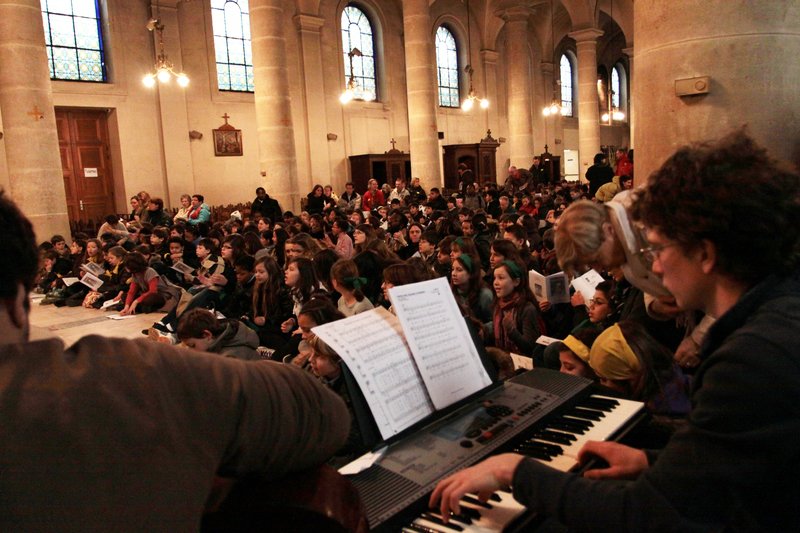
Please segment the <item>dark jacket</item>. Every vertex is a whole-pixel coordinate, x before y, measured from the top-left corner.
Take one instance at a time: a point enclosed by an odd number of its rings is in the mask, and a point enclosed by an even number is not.
[[[266,196],[263,201],[257,197],[251,204],[251,220],[255,220],[259,216],[268,218],[273,222],[281,221],[283,216],[283,212],[278,201],[267,195]]]
[[[799,531],[800,473],[800,348],[800,282],[796,279],[770,278],[750,290],[710,328],[701,350],[702,365],[697,369],[692,396],[693,409],[685,426],[677,431],[646,472],[633,482],[595,481],[559,472],[526,458],[516,470],[513,482],[515,498],[533,510],[560,517],[574,531]]]
[[[66,350],[59,339],[0,345],[0,418],[3,422],[0,488],[5,503],[0,510],[0,531],[197,531],[215,474],[238,477],[250,472],[276,477],[319,464],[343,445],[349,432],[349,417],[343,402],[309,375],[288,365],[240,361],[153,342],[86,336]]]

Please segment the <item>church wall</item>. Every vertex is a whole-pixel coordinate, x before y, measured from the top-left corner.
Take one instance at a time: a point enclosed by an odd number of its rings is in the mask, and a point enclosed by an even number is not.
[[[150,14],[148,0],[106,0],[101,3],[105,19],[110,84],[52,82],[55,106],[108,109],[111,156],[114,170],[116,207],[121,213],[128,210],[128,198],[142,189],[162,198],[168,206],[178,206],[180,194],[202,193],[212,205],[251,200],[255,188],[263,184],[270,192],[283,188],[280,177],[262,177],[259,172],[258,133],[253,94],[218,91],[217,85],[209,0],[176,3],[178,7],[160,4],[167,53],[177,69],[185,71],[192,81],[187,89],[179,89],[176,85],[151,89],[142,86],[141,79],[154,65],[154,36],[144,28]],[[300,194],[305,195],[315,183],[331,184],[338,193],[350,177],[347,156],[388,151],[393,137],[399,150],[409,151],[405,60],[403,50],[403,22],[401,1],[362,0],[360,6],[369,14],[375,27],[379,62],[379,102],[354,102],[342,107],[338,99],[345,82],[339,18],[347,0],[322,0],[316,13],[301,13],[292,1],[283,12],[289,85]],[[437,129],[445,135],[440,145],[478,142],[490,128],[494,138],[501,140],[496,159],[498,180],[502,183],[509,163],[508,70],[505,58],[505,38],[502,29],[494,42],[484,43],[478,14],[472,13],[472,57],[475,91],[491,100],[489,111],[437,108]],[[530,37],[534,152],[543,152],[545,139],[541,111],[545,96],[538,37]],[[431,7],[431,36],[446,18],[462,46],[466,45],[466,13],[463,3],[452,0],[437,0]],[[232,125],[243,131],[243,157],[214,157],[212,130],[223,124],[224,113]],[[561,144],[549,148],[556,153],[578,146],[577,121],[565,120]],[[625,140],[625,127],[603,131],[603,142],[619,145]],[[0,186],[9,182],[5,164],[0,165]],[[202,133],[202,139],[189,139],[190,130]],[[469,80],[462,80],[465,95]]]

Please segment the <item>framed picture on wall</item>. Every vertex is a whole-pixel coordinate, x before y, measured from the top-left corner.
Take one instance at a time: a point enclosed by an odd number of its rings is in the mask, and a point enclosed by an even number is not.
[[[233,130],[218,129],[214,129],[213,133],[215,156],[243,156],[242,135],[241,130],[231,129]]]
[[[229,116],[226,112],[223,116],[225,123],[218,128],[212,130],[213,134],[215,156],[243,156],[242,132],[238,129],[228,123]]]

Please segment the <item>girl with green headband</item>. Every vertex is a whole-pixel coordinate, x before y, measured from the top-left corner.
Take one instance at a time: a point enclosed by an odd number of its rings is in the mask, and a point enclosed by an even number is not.
[[[480,264],[467,254],[461,254],[452,262],[451,281],[451,286],[456,297],[463,310],[467,312],[475,318],[491,333],[493,312],[493,293],[484,283],[481,275]]]
[[[330,275],[332,284],[334,289],[341,294],[337,305],[339,310],[347,317],[373,309],[373,304],[364,294],[362,288],[366,287],[368,280],[364,277],[360,277],[357,265],[353,260],[345,259],[341,259],[336,262],[331,269]]]
[[[495,293],[495,305],[493,319],[495,346],[506,351],[528,356],[532,356],[535,346],[536,339],[542,334],[543,328],[536,301],[529,287],[528,276],[522,264],[513,260],[504,260],[494,271],[494,279],[493,286]]]

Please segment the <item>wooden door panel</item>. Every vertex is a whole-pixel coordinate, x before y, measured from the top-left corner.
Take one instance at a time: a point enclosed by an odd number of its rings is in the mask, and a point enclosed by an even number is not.
[[[107,215],[115,212],[113,198],[113,179],[108,151],[107,112],[103,110],[56,109],[56,118],[64,177],[70,220],[84,224],[89,223],[99,225]]]

